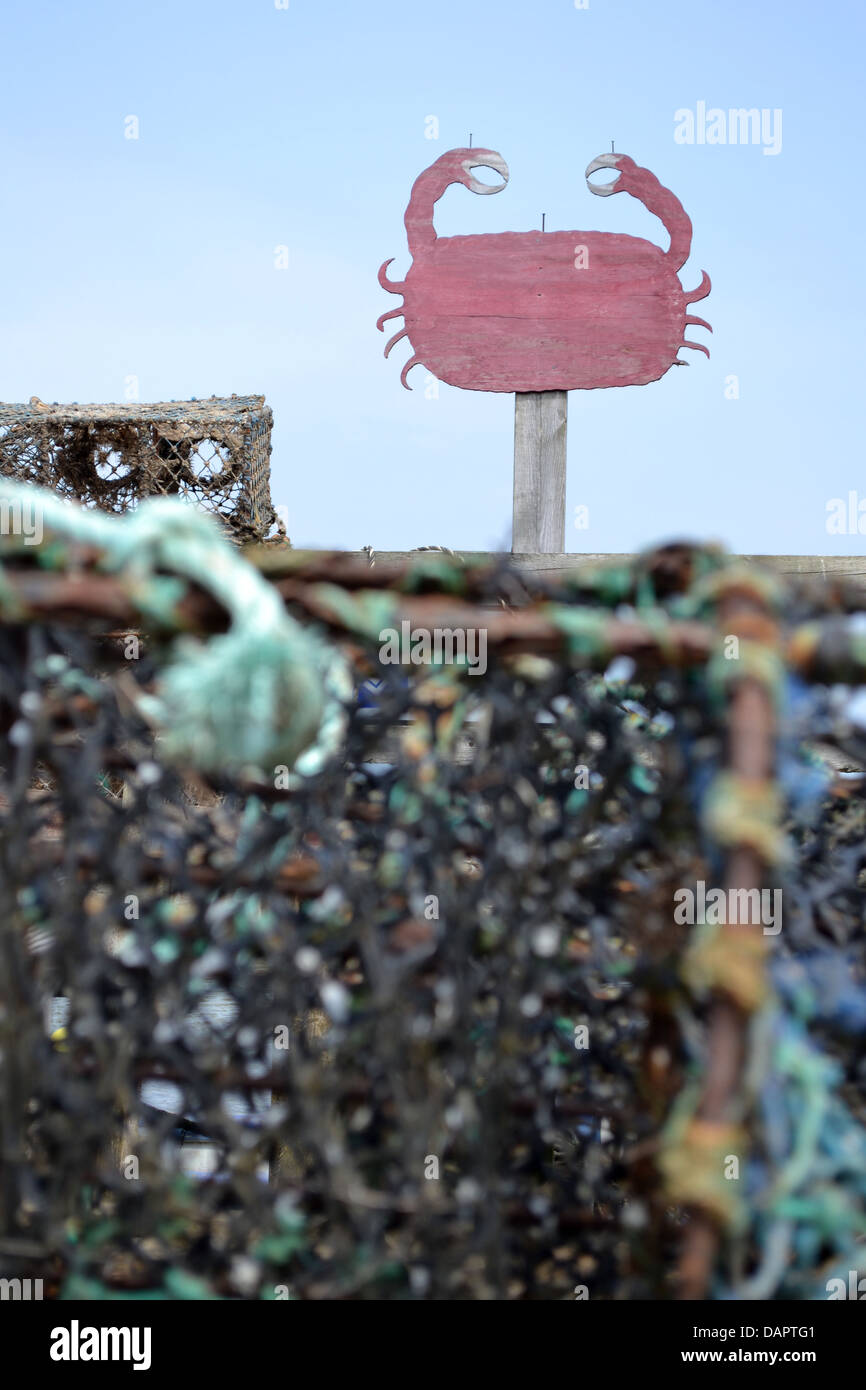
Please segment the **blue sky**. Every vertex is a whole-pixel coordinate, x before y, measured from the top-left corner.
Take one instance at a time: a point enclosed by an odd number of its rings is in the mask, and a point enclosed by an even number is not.
[[[0,399],[121,400],[133,374],[143,400],[263,391],[275,411],[272,492],[296,544],[395,549],[427,544],[483,549],[510,543],[513,397],[441,388],[431,400],[422,368],[413,371],[411,395],[398,383],[407,341],[385,362],[375,318],[397,302],[377,286],[376,269],[390,255],[395,278],[409,268],[402,218],[414,178],[445,150],[469,142],[499,150],[511,168],[510,186],[494,199],[452,187],[436,209],[439,234],[530,229],[594,229],[627,232],[667,244],[660,223],[627,195],[599,200],[586,191],[583,168],[612,141],[677,193],[694,223],[693,254],[679,277],[691,289],[707,269],[714,291],[695,311],[713,323],[712,353],[648,386],[570,394],[566,550],[621,551],[680,535],[719,539],[741,552],[860,553],[863,538],[826,533],[827,502],[855,490],[866,500],[862,418],[864,43],[864,6],[830,0],[593,0],[582,10],[571,0],[288,0],[176,0],[8,3],[0,19],[0,155],[2,159]],[[782,110],[782,152],[766,156],[760,145],[676,143],[674,112],[706,107]],[[588,530],[571,525],[577,505],[589,508]],[[125,139],[125,119],[138,117],[139,139]],[[425,139],[429,115],[439,119],[439,140]],[[275,247],[288,247],[287,269],[275,268]]]

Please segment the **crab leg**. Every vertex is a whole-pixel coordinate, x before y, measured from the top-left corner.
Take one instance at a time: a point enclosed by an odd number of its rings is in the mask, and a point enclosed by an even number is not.
[[[705,320],[699,317],[694,317],[690,316],[685,319],[685,325],[693,325],[702,326],[713,332],[712,326]]]
[[[709,359],[710,356],[709,350],[704,344],[693,342],[688,340],[684,340],[681,346],[684,347],[704,352]]]
[[[684,295],[685,302],[688,304],[704,298],[710,293],[711,287],[711,282],[710,278],[705,271],[702,274],[702,280],[700,285],[694,290]]]
[[[393,346],[404,337],[408,336],[408,330],[404,328],[392,336],[385,347],[384,356],[387,358]]]
[[[380,268],[378,272],[378,280],[383,289],[391,293],[399,293],[404,289],[405,282],[394,282],[389,280],[386,274],[388,266],[392,263],[395,258],[389,258]]]
[[[416,355],[407,361],[401,373],[401,382],[407,390],[412,390],[406,379],[408,373],[411,368],[420,363],[421,359]]]
[[[384,331],[384,324],[388,320],[403,314],[403,307],[398,307],[382,314],[377,321],[377,327],[380,331]]]

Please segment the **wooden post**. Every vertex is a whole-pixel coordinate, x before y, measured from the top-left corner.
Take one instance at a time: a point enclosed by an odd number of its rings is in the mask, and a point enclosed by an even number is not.
[[[514,475],[512,553],[563,553],[565,534],[567,391],[557,391],[515,393]]]

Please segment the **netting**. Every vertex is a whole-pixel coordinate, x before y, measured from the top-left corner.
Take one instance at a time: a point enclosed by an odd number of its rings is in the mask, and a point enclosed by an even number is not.
[[[277,522],[269,491],[272,415],[262,396],[234,396],[181,402],[48,405],[35,398],[28,404],[0,404],[0,475],[52,489],[56,494],[113,512],[126,512],[145,497],[163,494],[179,495],[218,516],[237,540],[262,539]]]
[[[46,1279],[46,1293],[85,1298],[620,1299],[696,1296],[824,1297],[828,1278],[855,1265],[866,1228],[866,1083],[858,1040],[865,1024],[863,778],[835,770],[812,746],[833,746],[836,765],[863,766],[863,724],[854,688],[866,671],[858,592],[789,588],[714,551],[680,545],[555,586],[529,583],[502,563],[474,568],[431,554],[395,570],[338,557],[268,553],[234,612],[206,574],[220,568],[220,536],[208,532],[209,564],[77,534],[74,517],[51,524],[39,549],[6,538],[0,594],[0,884],[2,920],[0,1274]],[[209,653],[232,682],[230,634],[252,620],[261,584],[286,606],[261,648],[279,636],[289,670],[302,653],[320,687],[319,714],[298,728],[283,701],[260,694],[253,643],[244,686],[260,726],[252,739],[241,714],[222,767],[200,757],[191,717],[180,735],[165,702],[166,672]],[[677,894],[702,882],[745,891],[784,892],[778,933],[676,916]],[[423,662],[423,634],[464,633],[450,656]],[[214,695],[187,683],[188,714],[205,719]]]

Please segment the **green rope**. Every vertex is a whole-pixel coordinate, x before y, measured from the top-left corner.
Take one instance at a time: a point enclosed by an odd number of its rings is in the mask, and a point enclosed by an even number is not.
[[[44,566],[62,566],[66,542],[99,549],[98,569],[118,576],[144,618],[175,634],[155,693],[140,696],[140,711],[158,727],[161,747],[168,759],[209,772],[242,770],[269,777],[277,766],[294,767],[296,774],[314,775],[340,743],[345,721],[343,706],[352,688],[348,670],[339,653],[289,617],[277,591],[240,557],[212,517],[175,497],[151,498],[122,518],[70,504],[51,492],[0,478],[0,502],[10,516],[18,506],[39,517],[43,533],[40,545],[27,547]],[[184,623],[177,604],[190,581],[209,593],[230,615],[229,630],[204,642],[179,631]],[[16,615],[0,576],[0,611],[11,621]],[[2,536],[0,553],[22,553],[20,537]]]

